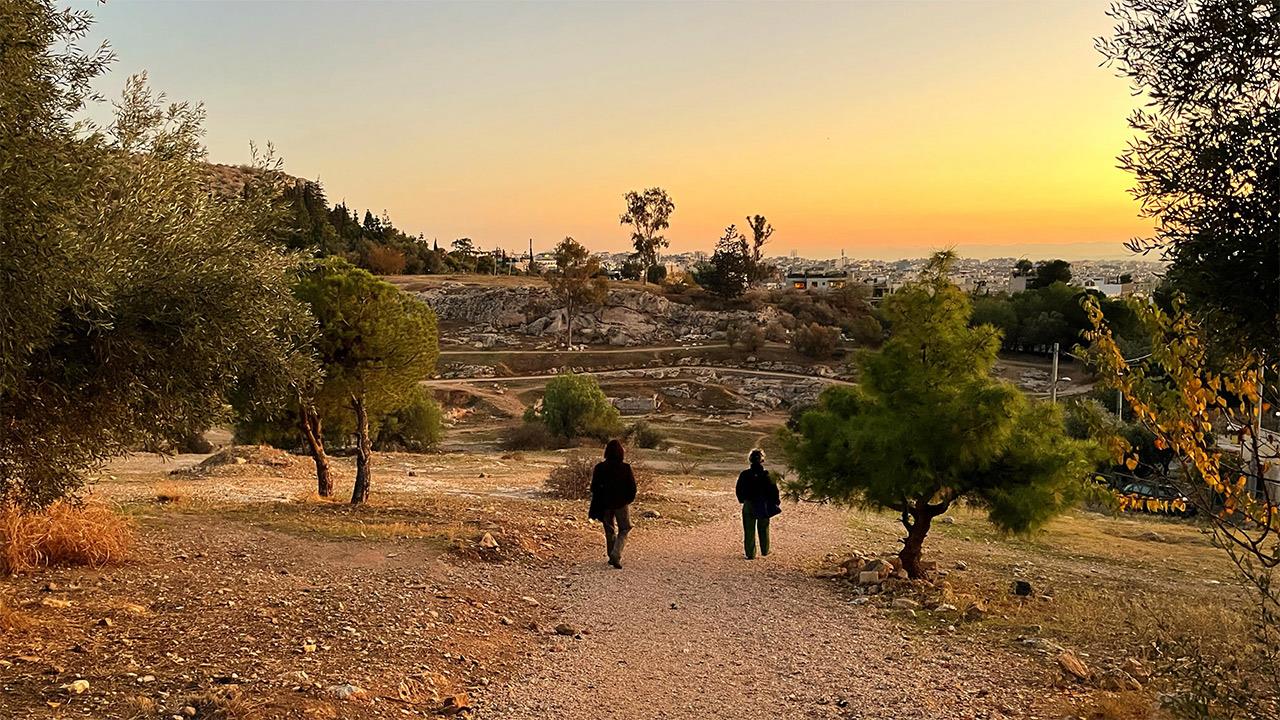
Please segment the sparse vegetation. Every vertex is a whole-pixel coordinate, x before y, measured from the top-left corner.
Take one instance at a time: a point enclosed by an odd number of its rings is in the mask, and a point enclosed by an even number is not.
[[[591,484],[593,469],[600,459],[584,452],[576,452],[567,458],[563,464],[551,470],[546,483],[546,488],[555,497],[567,499],[587,499],[591,497]],[[644,463],[632,458],[628,460],[636,481],[638,497],[649,496],[655,492],[659,484],[657,475]]]
[[[813,359],[827,359],[833,356],[840,346],[840,330],[834,327],[822,326],[815,323],[810,324],[799,327],[793,332],[792,345],[796,352],[803,356]]]
[[[666,446],[668,442],[666,435],[659,429],[648,422],[640,419],[628,427],[624,436],[628,443],[636,447],[647,449],[660,449]]]

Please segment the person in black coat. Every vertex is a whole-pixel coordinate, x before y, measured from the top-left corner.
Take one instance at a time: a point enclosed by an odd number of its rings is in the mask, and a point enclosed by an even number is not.
[[[619,440],[609,440],[604,452],[604,461],[595,465],[592,476],[589,518],[602,521],[605,535],[609,564],[616,569],[622,569],[621,557],[627,535],[632,527],[629,517],[629,505],[635,500],[637,489],[631,466],[624,461],[624,449]]]
[[[769,521],[771,517],[781,512],[779,488],[763,465],[764,453],[758,449],[753,449],[749,456],[750,467],[739,475],[736,486],[737,499],[742,505],[742,515],[744,534],[744,549],[747,560],[755,559],[756,554],[756,537],[758,532],[760,555],[767,556],[770,551]]]

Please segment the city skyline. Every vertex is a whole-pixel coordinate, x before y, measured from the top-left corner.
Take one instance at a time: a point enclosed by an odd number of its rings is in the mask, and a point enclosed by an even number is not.
[[[678,204],[668,235],[673,253],[710,249],[726,225],[760,212],[776,225],[773,252],[889,259],[916,257],[948,246],[969,257],[1126,258],[1125,241],[1150,230],[1127,191],[1131,180],[1114,162],[1130,134],[1124,120],[1138,101],[1099,61],[1091,40],[1109,31],[1105,0],[1077,3],[612,4],[240,3],[88,3],[98,21],[90,40],[109,39],[120,58],[97,88],[113,98],[129,74],[148,70],[155,90],[207,104],[210,161],[246,163],[250,141],[275,143],[291,174],[323,182],[330,200],[389,214],[398,227],[442,242],[469,236],[480,246],[521,250],[531,236],[544,247],[569,234],[598,250],[623,251],[628,231],[617,224],[624,192],[656,184],[667,189]]]

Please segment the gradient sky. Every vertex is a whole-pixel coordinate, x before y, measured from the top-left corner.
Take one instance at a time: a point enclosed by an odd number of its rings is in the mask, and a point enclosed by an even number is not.
[[[570,234],[592,249],[622,250],[629,235],[617,222],[626,190],[660,184],[678,204],[668,236],[675,251],[710,248],[726,224],[765,213],[777,228],[770,250],[813,256],[912,257],[949,245],[968,256],[1125,257],[1122,241],[1148,232],[1115,159],[1129,135],[1124,120],[1135,104],[1125,81],[1100,66],[1091,40],[1108,31],[1107,0],[961,2],[715,3],[140,2],[115,0],[105,5],[87,4],[98,19],[93,39],[109,39],[120,58],[99,87],[114,97],[128,74],[147,70],[155,89],[207,104],[209,158],[226,164],[247,162],[249,141],[274,142],[290,173],[323,182],[330,200],[389,213],[396,225],[442,242],[469,235],[482,247],[523,247],[531,236],[541,249]]]

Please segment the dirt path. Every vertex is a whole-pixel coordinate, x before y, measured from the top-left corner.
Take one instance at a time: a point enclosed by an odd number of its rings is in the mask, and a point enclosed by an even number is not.
[[[580,569],[546,588],[545,602],[557,603],[565,621],[583,633],[579,639],[557,637],[544,646],[545,656],[524,661],[525,674],[484,698],[483,718],[738,718],[750,716],[777,718],[978,718],[1035,717],[1046,695],[1044,673],[1023,658],[936,630],[902,630],[879,609],[857,603],[830,583],[814,579],[804,567],[848,539],[846,516],[828,508],[790,506],[774,525],[774,555],[748,562],[740,555],[740,526],[726,496],[719,520],[682,530],[654,530],[640,522],[629,543],[623,572],[608,569],[601,556],[585,558]]]

